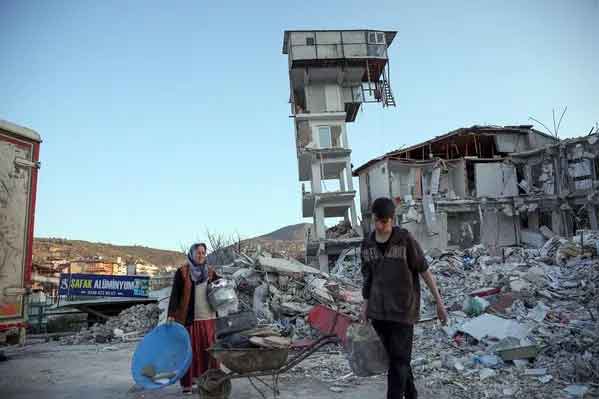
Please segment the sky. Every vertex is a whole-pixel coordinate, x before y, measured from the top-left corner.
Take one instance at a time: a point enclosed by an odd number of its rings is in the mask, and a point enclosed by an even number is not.
[[[298,181],[293,126],[290,118],[287,58],[281,52],[284,29],[382,29],[400,32],[389,50],[391,84],[399,107],[383,109],[379,104],[366,104],[348,131],[355,167],[385,152],[472,124],[528,124],[531,116],[552,127],[552,109],[568,108],[560,132],[561,138],[585,135],[599,119],[599,0],[555,1],[378,1],[375,7],[364,1],[170,1],[38,1],[0,0],[0,118],[34,129],[43,137],[34,235],[138,245],[177,250],[191,241],[206,238],[206,230],[244,238],[267,233],[285,225],[311,221],[301,217],[301,187]]]

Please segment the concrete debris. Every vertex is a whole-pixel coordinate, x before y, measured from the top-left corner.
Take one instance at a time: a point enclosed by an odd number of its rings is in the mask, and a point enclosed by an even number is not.
[[[539,323],[543,321],[547,315],[550,309],[542,302],[540,302],[529,312],[528,317],[533,320]]]
[[[359,237],[358,233],[352,229],[351,223],[345,221],[341,221],[336,225],[326,230],[326,239],[344,239],[348,238]]]
[[[347,284],[361,286],[362,282],[361,264],[359,248],[350,248],[343,251],[340,255],[331,271],[331,276],[340,281]]]
[[[485,368],[480,370],[479,375],[481,381],[491,377],[493,377],[497,374],[495,370],[487,368]]]
[[[146,333],[151,330],[157,325],[161,311],[158,304],[152,303],[145,305],[138,305],[130,307],[124,310],[117,316],[111,318],[104,323],[97,323],[89,328],[84,328],[75,335],[63,337],[61,343],[67,345],[105,343],[119,341],[125,341],[143,336]]]
[[[275,258],[263,256],[259,256],[257,261],[263,271],[268,272],[292,276],[300,276],[306,273],[316,274],[320,273],[317,269],[304,265],[298,261],[279,258]]]
[[[436,278],[450,316],[449,325],[441,329],[434,328],[435,303],[422,283],[421,322],[415,326],[413,360],[412,364],[416,375],[426,375],[425,384],[433,391],[447,389],[456,397],[464,397],[465,386],[469,397],[553,397],[560,390],[573,395],[583,392],[599,394],[599,313],[599,259],[597,255],[598,232],[586,231],[571,239],[552,235],[549,229],[543,230],[547,242],[539,249],[512,247],[492,251],[480,244],[471,248],[428,252],[427,259]],[[361,278],[359,249],[343,252],[328,275],[295,261],[269,257],[244,256],[233,276],[241,305],[256,311],[261,324],[294,341],[316,339],[320,334],[309,326],[306,315],[317,303],[328,306],[356,321],[361,303]],[[315,378],[345,391],[362,378],[385,378],[380,376],[360,377],[353,373],[343,349],[329,347],[316,353],[292,369],[291,373]]]
[[[527,376],[543,376],[547,374],[547,369],[545,368],[538,368],[536,369],[527,369],[524,371],[524,375]]]
[[[589,388],[585,385],[581,385],[577,384],[578,385],[569,385],[568,387],[564,388],[564,390],[570,397],[577,398],[583,398],[584,396],[587,392]]]
[[[505,319],[489,314],[484,314],[463,324],[458,330],[469,335],[477,340],[481,340],[484,338],[492,338],[500,340],[507,337],[523,338],[530,332],[528,327],[515,321]]]
[[[360,281],[361,277],[359,252],[346,251],[339,259],[334,274],[329,275],[295,260],[273,257],[260,252],[251,257],[240,253],[234,263],[240,267],[234,269],[222,268],[217,272],[235,282],[240,308],[254,311],[260,326],[268,326],[277,330],[284,336],[295,340],[316,338],[318,334],[308,323],[307,316],[315,305],[322,304],[336,309],[354,319],[358,318],[362,301]]]
[[[505,361],[512,361],[515,363],[520,360],[527,359],[535,359],[539,352],[539,349],[537,345],[532,344],[522,343],[523,341],[526,342],[526,340],[516,340],[516,342],[511,344],[505,345],[502,348],[501,341],[495,349],[498,355]],[[524,367],[526,364],[524,362]]]
[[[555,393],[574,383],[575,388],[569,388],[572,395],[582,393],[599,395],[599,319],[599,261],[596,247],[598,232],[586,231],[571,239],[555,236],[551,237],[541,249],[504,248],[499,257],[491,255],[483,246],[428,254],[428,261],[436,277],[450,315],[450,324],[442,329],[435,329],[426,322],[416,327],[413,357],[420,361],[412,364],[416,373],[426,375],[426,385],[433,390],[449,386],[455,397],[464,397],[464,391],[460,386],[468,387],[468,397],[555,397]],[[484,298],[490,305],[478,315],[471,311],[472,297]]]

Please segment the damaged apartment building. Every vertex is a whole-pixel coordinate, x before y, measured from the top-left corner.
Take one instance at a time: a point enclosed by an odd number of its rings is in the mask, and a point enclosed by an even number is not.
[[[329,263],[346,248],[360,245],[355,199],[356,192],[352,180],[351,149],[348,139],[347,125],[356,119],[362,104],[373,102],[380,103],[385,107],[396,105],[390,86],[388,63],[388,49],[397,34],[393,31],[359,30],[320,30],[316,31],[288,31],[284,32],[283,54],[288,55],[291,113],[294,123],[299,180],[302,185],[302,217],[313,219],[313,225],[306,238],[306,261],[318,263],[321,270],[328,271]],[[358,237],[337,240],[328,236],[325,220],[341,219],[355,230]]]
[[[467,248],[481,243],[498,255],[501,247],[519,245],[539,247],[553,234],[571,238],[579,229],[597,229],[599,162],[599,147],[597,134],[563,141],[534,129],[529,125],[517,126],[474,126],[456,130],[422,143],[393,151],[370,161],[354,170],[354,176],[359,176],[360,202],[365,232],[371,231],[373,222],[370,210],[373,201],[380,196],[391,197],[397,205],[397,223],[412,232],[425,249]]]

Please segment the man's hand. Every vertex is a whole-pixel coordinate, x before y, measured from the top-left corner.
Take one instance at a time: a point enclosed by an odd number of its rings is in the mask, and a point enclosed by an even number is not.
[[[366,323],[368,319],[367,314],[368,301],[366,300],[365,300],[361,307],[360,316],[360,322],[362,323]]]
[[[448,315],[437,287],[435,279],[430,270],[428,269],[420,274],[423,279],[428,287],[435,300],[437,304],[436,308],[437,310],[437,316],[442,325],[446,325],[448,320]]]
[[[437,316],[440,322],[441,322],[443,326],[447,325],[448,318],[448,314],[443,303],[437,303],[436,309],[437,311]]]

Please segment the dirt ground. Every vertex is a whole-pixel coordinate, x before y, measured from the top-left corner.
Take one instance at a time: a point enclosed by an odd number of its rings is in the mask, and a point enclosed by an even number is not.
[[[101,345],[95,346],[62,346],[54,343],[32,345],[9,353],[9,361],[0,362],[0,397],[4,399],[55,398],[115,399],[120,398],[172,398],[181,397],[179,386],[174,385],[155,391],[141,391],[135,386],[130,373],[130,361],[136,344]],[[343,388],[343,392],[338,393],[330,391],[331,385],[315,379],[286,375],[280,379],[280,399],[294,399],[308,397],[312,399],[336,398],[349,398],[356,399],[385,397],[386,384],[384,376],[361,379],[359,385]],[[262,398],[245,379],[234,380],[231,398],[240,398],[254,399]],[[419,396],[424,399],[446,397],[438,393],[424,392],[421,387]],[[265,392],[267,397],[272,397],[272,393]]]

